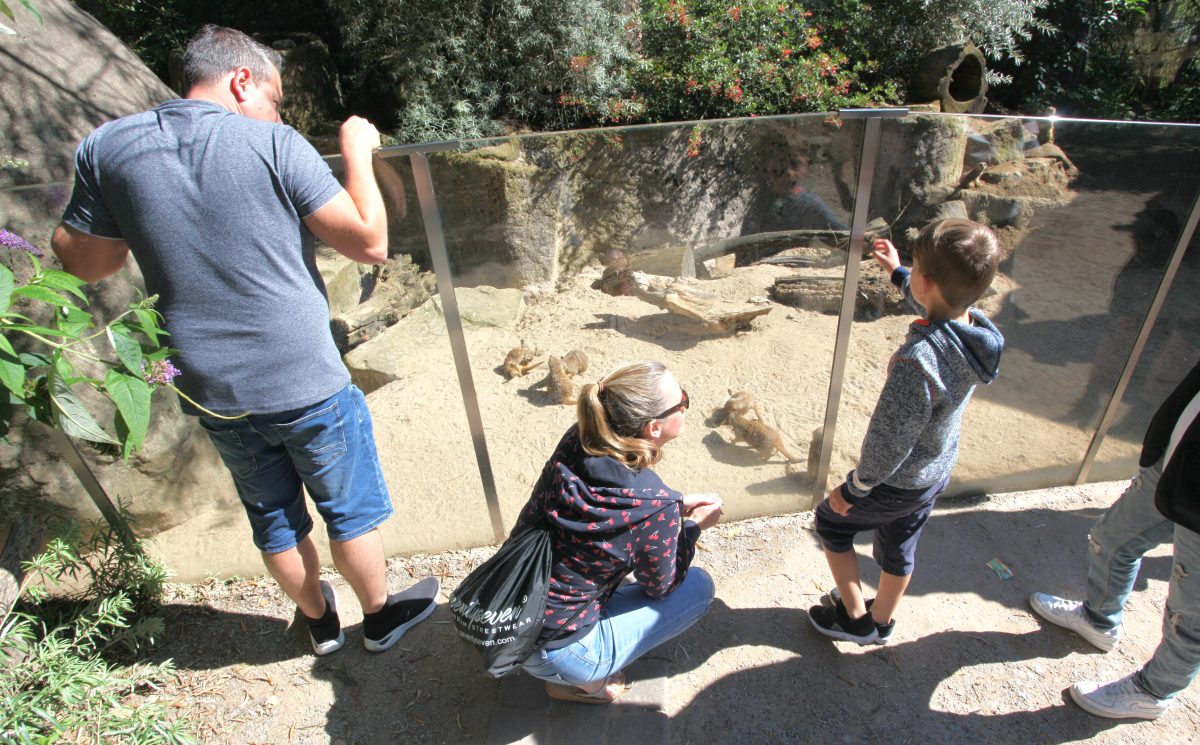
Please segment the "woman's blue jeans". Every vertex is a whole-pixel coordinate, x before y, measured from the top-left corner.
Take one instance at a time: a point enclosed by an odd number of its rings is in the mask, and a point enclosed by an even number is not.
[[[542,650],[530,656],[523,664],[523,669],[532,676],[546,681],[578,686],[605,679],[652,649],[682,633],[707,613],[715,592],[713,581],[704,569],[690,568],[682,583],[666,596],[652,599],[637,584],[623,584],[612,596],[601,612],[601,618],[584,638],[560,649]]]
[[[1132,590],[1144,554],[1159,545],[1174,541],[1174,556],[1160,644],[1152,657],[1139,672],[1135,681],[1147,692],[1160,699],[1171,698],[1188,687],[1200,670],[1200,534],[1177,525],[1163,516],[1154,505],[1154,496],[1162,471],[1162,463],[1142,469],[1122,495],[1095,524],[1089,538],[1088,586],[1085,612],[1094,625],[1105,630],[1121,626],[1125,601]]]

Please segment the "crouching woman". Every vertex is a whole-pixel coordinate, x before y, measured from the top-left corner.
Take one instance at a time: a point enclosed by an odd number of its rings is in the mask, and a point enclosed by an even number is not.
[[[545,682],[547,692],[552,698],[585,703],[610,703],[628,689],[621,670],[638,657],[686,630],[707,612],[715,593],[711,577],[701,569],[689,569],[701,530],[715,525],[721,516],[721,500],[714,494],[684,495],[666,486],[650,468],[661,459],[663,446],[681,433],[689,400],[674,376],[660,363],[645,361],[624,366],[582,389],[577,406],[578,423],[568,430],[547,462],[514,529],[514,534],[544,518],[554,539],[554,562],[540,649],[524,661],[522,669]],[[631,572],[635,582],[620,583]]]

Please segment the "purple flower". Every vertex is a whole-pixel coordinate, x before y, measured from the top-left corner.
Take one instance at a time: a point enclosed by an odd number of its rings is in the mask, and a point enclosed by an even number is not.
[[[6,248],[19,250],[27,252],[39,257],[44,256],[43,252],[32,245],[26,239],[19,235],[6,229],[0,229],[0,244]]]
[[[180,372],[169,359],[162,359],[148,364],[143,363],[143,372],[146,382],[153,387],[158,387],[171,384],[174,378],[178,376]]]

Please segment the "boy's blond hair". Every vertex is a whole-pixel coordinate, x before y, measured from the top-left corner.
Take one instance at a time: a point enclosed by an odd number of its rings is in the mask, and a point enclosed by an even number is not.
[[[999,243],[991,229],[979,223],[965,219],[949,218],[927,225],[919,234],[913,249],[913,255],[920,263],[920,271],[935,283],[942,297],[954,310],[964,311],[984,294],[992,282],[997,271],[1000,255]]]

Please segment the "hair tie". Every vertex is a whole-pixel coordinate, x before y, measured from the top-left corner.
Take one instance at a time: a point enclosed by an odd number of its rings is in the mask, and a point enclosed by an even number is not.
[[[603,398],[604,392],[604,383],[601,379],[597,384],[597,394],[598,398]]]

